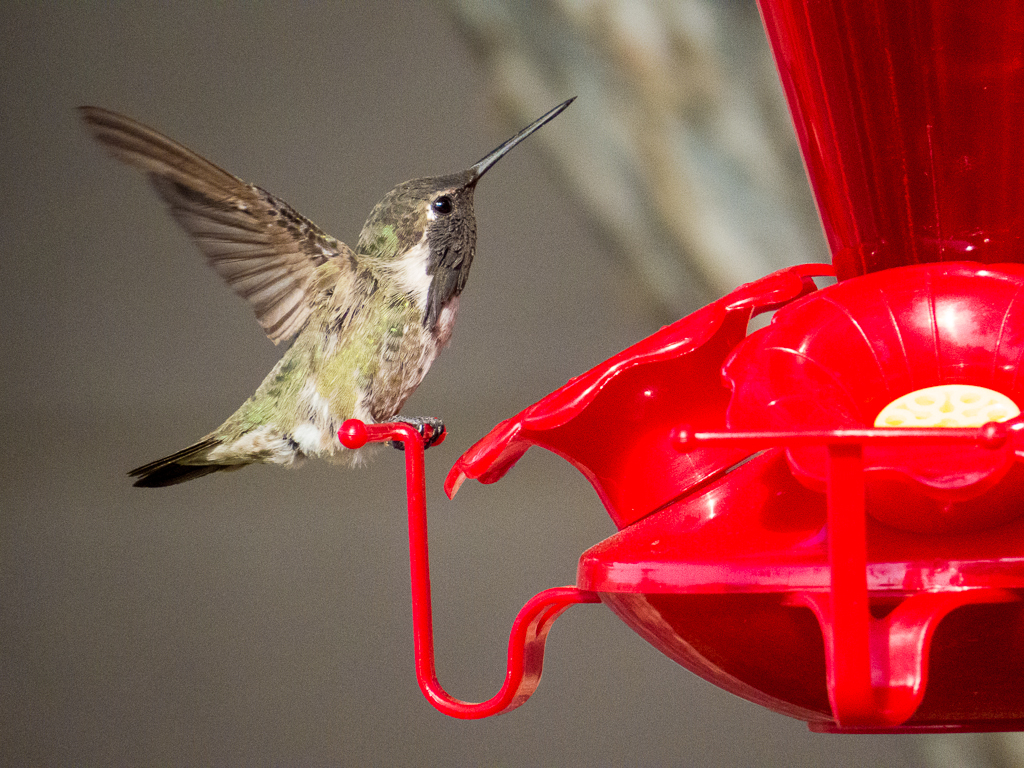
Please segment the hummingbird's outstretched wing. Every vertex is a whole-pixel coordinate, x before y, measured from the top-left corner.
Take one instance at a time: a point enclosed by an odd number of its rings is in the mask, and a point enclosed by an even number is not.
[[[119,159],[147,171],[156,190],[169,205],[174,218],[191,234],[210,263],[233,290],[252,304],[257,318],[266,333],[275,344],[291,339],[306,322],[316,298],[314,271],[330,259],[346,271],[355,263],[350,249],[269,193],[236,177],[160,133],[125,116],[99,107],[85,106],[78,109],[91,134]]]

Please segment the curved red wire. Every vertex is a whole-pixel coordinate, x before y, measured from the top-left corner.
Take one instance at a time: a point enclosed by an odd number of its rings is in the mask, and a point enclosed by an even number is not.
[[[416,675],[421,690],[430,703],[444,714],[463,719],[477,719],[507,712],[523,704],[535,691],[541,678],[545,641],[554,621],[572,604],[600,602],[598,594],[571,586],[548,589],[537,594],[523,606],[513,623],[509,639],[506,676],[501,689],[495,696],[485,702],[466,702],[451,696],[437,680],[434,653],[424,475],[424,438],[414,427],[404,423],[367,425],[357,420],[348,420],[339,431],[339,439],[347,448],[359,448],[367,442],[398,440],[403,443],[406,459],[410,564]]]

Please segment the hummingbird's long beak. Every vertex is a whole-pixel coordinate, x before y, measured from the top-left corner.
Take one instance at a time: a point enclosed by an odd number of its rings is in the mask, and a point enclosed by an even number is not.
[[[493,165],[515,146],[538,129],[556,117],[570,105],[576,97],[572,97],[549,111],[531,124],[506,141],[475,164],[470,169],[471,179],[467,185],[473,187],[486,172]]]

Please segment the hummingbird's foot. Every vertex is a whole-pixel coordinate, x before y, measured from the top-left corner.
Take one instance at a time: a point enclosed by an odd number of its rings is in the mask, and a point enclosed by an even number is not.
[[[406,423],[415,428],[423,440],[425,450],[443,441],[446,434],[446,429],[441,419],[436,417],[408,417],[396,416],[389,421]],[[391,440],[389,445],[399,450],[404,450],[404,444],[398,440]]]

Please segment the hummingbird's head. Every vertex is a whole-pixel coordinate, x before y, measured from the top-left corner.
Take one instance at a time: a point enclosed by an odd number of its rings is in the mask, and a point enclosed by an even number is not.
[[[475,253],[476,227],[473,199],[476,184],[490,168],[514,146],[562,112],[574,99],[569,99],[553,109],[495,149],[467,170],[455,174],[411,180],[394,188],[375,206],[361,232],[356,251],[360,256],[369,257],[378,272],[388,276],[400,290],[410,296],[422,309],[424,327],[433,330],[441,317],[442,310],[463,291]]]

